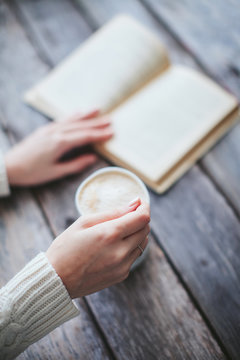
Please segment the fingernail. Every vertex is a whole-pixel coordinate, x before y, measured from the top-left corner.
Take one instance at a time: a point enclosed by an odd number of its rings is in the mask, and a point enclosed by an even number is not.
[[[132,207],[138,203],[142,201],[139,199],[141,198],[137,197],[131,201],[130,202],[128,205],[130,207]]]

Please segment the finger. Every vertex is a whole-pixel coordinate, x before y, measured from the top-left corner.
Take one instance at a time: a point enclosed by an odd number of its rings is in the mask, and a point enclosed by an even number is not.
[[[150,222],[150,214],[149,205],[145,203],[141,204],[136,210],[136,211],[129,213],[124,216],[119,218],[112,221],[112,225],[115,226],[118,230],[121,237],[124,238],[132,234],[133,234],[142,229]]]
[[[96,118],[82,121],[74,122],[69,122],[60,124],[61,128],[61,131],[65,134],[73,132],[87,130],[94,129],[98,129],[105,128],[111,124],[110,119],[109,117],[102,117],[100,118]]]
[[[62,152],[67,151],[75,147],[81,146],[98,142],[105,141],[111,138],[113,134],[113,130],[108,126],[107,128],[99,129],[90,129],[82,131],[83,130],[76,131],[76,132],[64,135],[64,141],[62,147]]]
[[[99,142],[105,141],[109,139],[113,136],[113,130],[110,125],[106,128],[100,129],[92,129],[86,130],[86,135],[84,139],[86,145],[87,144]]]
[[[97,213],[98,214],[93,214],[85,216],[79,218],[79,222],[81,226],[86,228],[91,227],[98,224],[104,223],[111,220],[116,219],[128,213],[129,212],[134,211],[136,210],[139,205],[140,207],[141,201],[139,197],[132,201],[125,207],[120,208],[113,211]]]
[[[149,233],[150,231],[150,226],[148,225],[147,224],[144,228],[137,232],[123,239],[123,241],[126,251],[126,253],[130,253],[138,247],[139,244],[141,246],[144,242],[144,241]]]
[[[100,112],[100,109],[97,109],[93,110],[90,112],[82,116],[82,119],[85,120],[93,118],[99,116]]]
[[[97,109],[92,110],[92,111],[85,114],[84,114],[81,112],[77,112],[70,116],[63,119],[62,120],[61,122],[69,123],[76,122],[87,119],[95,118],[95,117],[99,116],[101,110]]]
[[[130,268],[132,264],[136,261],[138,257],[142,255],[142,252],[137,246],[130,254],[126,261],[127,261],[129,265],[129,269]],[[146,248],[148,244],[149,239],[147,238],[149,237],[145,237],[145,238],[140,245],[143,250],[145,251]]]
[[[85,155],[81,155],[81,156],[70,161],[58,163],[55,167],[55,171],[56,177],[65,176],[72,174],[77,173],[81,171],[87,167],[95,163],[97,159],[97,156],[93,154],[87,154]]]

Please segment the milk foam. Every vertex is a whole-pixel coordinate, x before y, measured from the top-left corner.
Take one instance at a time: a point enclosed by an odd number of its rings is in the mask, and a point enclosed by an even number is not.
[[[97,174],[94,178],[90,179],[83,187],[78,197],[78,201],[81,209],[81,214],[89,214],[99,212],[110,211],[119,207],[123,206],[127,206],[130,201],[139,196],[143,201],[147,201],[146,196],[142,188],[138,182],[126,174],[118,172],[113,170],[114,171],[103,173]]]

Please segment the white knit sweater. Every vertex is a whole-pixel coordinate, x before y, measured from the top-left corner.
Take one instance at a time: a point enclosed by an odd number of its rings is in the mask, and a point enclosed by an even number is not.
[[[63,283],[50,263],[44,253],[41,253],[31,261],[12,279],[0,290],[0,359],[12,359],[27,348],[31,344],[41,338],[64,322],[79,314],[78,310],[73,303]],[[6,173],[4,166],[3,158],[0,153],[0,196],[4,196],[8,194],[9,190]]]

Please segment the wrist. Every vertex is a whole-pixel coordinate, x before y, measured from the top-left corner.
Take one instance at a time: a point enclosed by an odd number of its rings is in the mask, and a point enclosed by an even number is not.
[[[21,181],[21,177],[22,169],[20,165],[14,161],[13,160],[11,156],[7,153],[5,157],[5,162],[6,172],[8,180],[9,185],[20,185]]]
[[[64,266],[64,258],[63,258],[60,260],[57,255],[57,250],[56,253],[52,252],[51,247],[46,251],[45,255],[51,265],[61,280],[65,287],[70,297],[73,298],[71,294],[71,287],[70,287],[68,282],[65,277],[64,273],[64,269],[66,269],[66,266]]]

